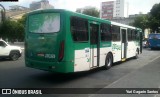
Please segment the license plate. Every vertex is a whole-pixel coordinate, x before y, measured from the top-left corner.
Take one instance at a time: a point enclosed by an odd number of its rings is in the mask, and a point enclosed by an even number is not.
[[[44,54],[40,53],[38,54],[37,55],[37,56],[42,57],[44,57]]]

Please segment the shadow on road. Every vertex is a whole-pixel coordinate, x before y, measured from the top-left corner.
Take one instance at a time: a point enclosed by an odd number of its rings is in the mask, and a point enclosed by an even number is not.
[[[151,48],[153,49],[149,48],[142,48],[148,51],[160,51],[160,48]]]
[[[0,62],[9,61],[11,61],[11,59],[7,58],[0,58]]]
[[[96,73],[101,73],[99,72],[104,70],[102,68],[98,68],[96,69],[92,69],[94,70],[80,72],[72,73],[66,73],[68,74],[60,73],[48,72],[44,73],[44,72],[40,74],[36,74],[35,76],[35,74],[30,76],[33,76],[31,77],[37,80],[44,81],[42,82],[46,82],[57,83],[55,84],[60,83],[58,84],[62,83],[66,83],[66,82],[82,78],[83,77],[89,76]]]
[[[63,84],[76,80],[85,78],[90,77],[94,77],[95,75],[104,74],[104,72],[108,71],[106,72],[110,73],[108,72],[113,73],[109,71],[111,70],[112,72],[112,68],[118,66],[119,65],[123,62],[116,62],[118,63],[114,63],[113,66],[111,69],[107,70],[103,67],[96,68],[92,70],[79,72],[71,73],[65,73],[67,74],[63,73],[48,72],[44,72],[44,71],[33,74],[34,73],[29,74],[29,76],[28,77],[38,81],[38,82],[51,84],[54,85],[58,85]]]

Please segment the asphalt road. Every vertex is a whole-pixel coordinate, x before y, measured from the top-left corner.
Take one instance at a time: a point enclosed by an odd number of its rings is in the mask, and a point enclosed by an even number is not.
[[[144,49],[142,54],[141,55],[140,54],[138,59],[131,59],[125,62],[121,63],[117,63],[109,70],[105,70],[102,68],[97,69],[85,72],[76,73],[68,74],[61,74],[43,71],[26,67],[25,68],[24,58],[24,54],[19,60],[15,61],[5,60],[0,60],[0,88],[101,88],[110,87],[108,88],[117,87],[129,87],[133,86],[134,87],[139,87],[137,86],[138,84],[136,83],[130,84],[126,86],[122,84],[117,84],[119,83],[123,83],[125,80],[127,84],[127,77],[130,77],[130,82],[131,80],[135,80],[138,76],[140,77],[144,75],[137,74],[133,74],[135,73],[143,71],[143,68],[151,68],[152,62],[160,62],[156,60],[160,57],[160,50],[156,50]],[[101,95],[85,95],[79,94],[81,95],[67,95],[69,97],[81,96],[84,97],[91,96],[95,97]],[[62,97],[66,97],[66,95],[53,95],[55,96]],[[150,87],[157,88],[157,86],[155,85],[150,84]],[[150,71],[157,68],[154,68],[150,69]],[[131,97],[129,96],[121,96],[124,97]],[[150,74],[151,77],[155,75]],[[120,96],[113,96],[116,97],[122,97]],[[141,78],[146,78],[146,76],[145,76]],[[145,85],[144,83],[144,87],[147,83],[147,81]],[[144,82],[145,83],[145,80],[143,80]],[[157,79],[154,80],[157,81]],[[131,77],[134,76],[136,77]]]

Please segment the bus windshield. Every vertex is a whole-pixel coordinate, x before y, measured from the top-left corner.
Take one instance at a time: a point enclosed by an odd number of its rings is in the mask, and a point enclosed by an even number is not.
[[[38,14],[34,14],[30,16],[29,17],[29,32],[34,33],[51,33],[58,32],[60,29],[60,13],[42,13]]]
[[[149,37],[149,39],[160,39],[160,34],[150,34]]]

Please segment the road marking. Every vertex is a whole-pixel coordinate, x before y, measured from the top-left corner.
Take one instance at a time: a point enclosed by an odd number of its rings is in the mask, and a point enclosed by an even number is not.
[[[137,69],[132,71],[126,75],[115,81],[109,85],[105,87],[109,87],[121,80],[126,77],[130,74],[134,72],[139,69],[139,68]],[[146,64],[148,64],[154,61],[159,58],[160,58],[160,56],[157,57],[153,59]],[[147,65],[142,66],[144,67],[145,66]],[[140,69],[141,68],[143,67],[140,67]],[[160,88],[160,87],[159,86],[159,88]]]
[[[134,70],[122,77],[110,84],[105,87],[104,88],[109,87],[113,85],[119,81],[130,75],[130,74],[135,72],[135,71],[139,69],[139,68],[135,70]],[[160,59],[160,56],[157,56],[157,57],[151,60],[145,65],[143,67],[152,62],[158,59],[159,57]],[[160,94],[156,94],[156,95],[153,96],[155,97],[160,97]],[[88,96],[91,97],[95,96],[95,94],[91,94],[91,95]],[[103,88],[101,89],[98,91],[97,92],[101,91]],[[158,88],[160,89],[160,85]],[[141,66],[140,68],[142,68]]]
[[[148,63],[152,62],[158,59],[159,57],[160,59],[160,56],[157,56],[157,57],[149,61]]]

